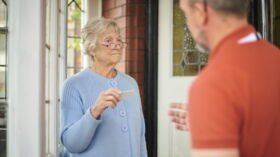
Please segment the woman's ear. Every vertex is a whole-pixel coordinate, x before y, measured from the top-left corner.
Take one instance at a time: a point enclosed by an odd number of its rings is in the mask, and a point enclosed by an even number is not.
[[[90,52],[89,50],[89,55],[93,57],[97,54],[92,50]]]

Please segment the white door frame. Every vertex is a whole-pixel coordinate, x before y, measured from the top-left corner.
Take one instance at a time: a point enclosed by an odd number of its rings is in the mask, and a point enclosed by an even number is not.
[[[62,48],[66,47],[66,38],[60,38],[60,36],[65,36],[63,33],[66,23],[64,19],[67,17],[66,14],[67,5],[66,1],[62,0],[48,0],[48,8],[47,6],[48,12],[47,18],[48,29],[46,34],[48,38],[46,42],[48,44],[46,52],[47,61],[46,66],[47,66],[46,77],[46,137],[46,157],[55,157],[59,156],[59,153],[61,148],[59,144],[60,143],[59,134],[60,130],[59,115],[59,95],[60,75],[64,76],[65,70],[58,68],[65,64],[65,53]]]
[[[26,1],[20,0],[8,0],[8,24],[9,28],[8,37],[8,97],[7,101],[8,103],[8,138],[7,136],[8,144],[8,157],[41,157],[45,156],[45,93],[44,89],[45,83],[45,8],[45,0],[30,0]]]

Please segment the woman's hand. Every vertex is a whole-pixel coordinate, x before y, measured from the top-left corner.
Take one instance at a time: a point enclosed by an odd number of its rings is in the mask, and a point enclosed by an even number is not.
[[[117,89],[109,88],[111,89],[109,89],[105,91],[101,92],[95,104],[95,105],[92,106],[90,110],[92,116],[96,119],[103,113],[106,108],[110,107],[115,108],[117,104],[121,99],[121,91]]]
[[[187,107],[187,105],[182,103],[171,103],[170,105],[169,116],[172,122],[176,124],[175,125],[176,129],[183,131],[188,131],[190,128],[188,120]]]

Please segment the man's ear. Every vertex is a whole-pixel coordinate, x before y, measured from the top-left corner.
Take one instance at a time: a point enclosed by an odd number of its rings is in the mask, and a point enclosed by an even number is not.
[[[194,13],[199,25],[203,26],[207,24],[208,20],[208,17],[207,8],[204,8],[208,6],[206,6],[202,3],[198,2],[200,3],[195,3],[194,6],[195,13]]]

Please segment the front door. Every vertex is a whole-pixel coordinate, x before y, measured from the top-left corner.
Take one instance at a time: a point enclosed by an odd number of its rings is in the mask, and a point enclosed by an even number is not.
[[[182,12],[179,8],[179,0],[159,0],[159,9],[158,42],[158,50],[159,54],[158,63],[158,136],[158,157],[186,157],[190,156],[190,143],[189,132],[176,131],[168,116],[169,104],[173,102],[187,103],[188,99],[188,92],[197,72],[201,70],[207,61],[207,56],[199,52],[195,47],[195,45],[185,24],[184,16]]]

